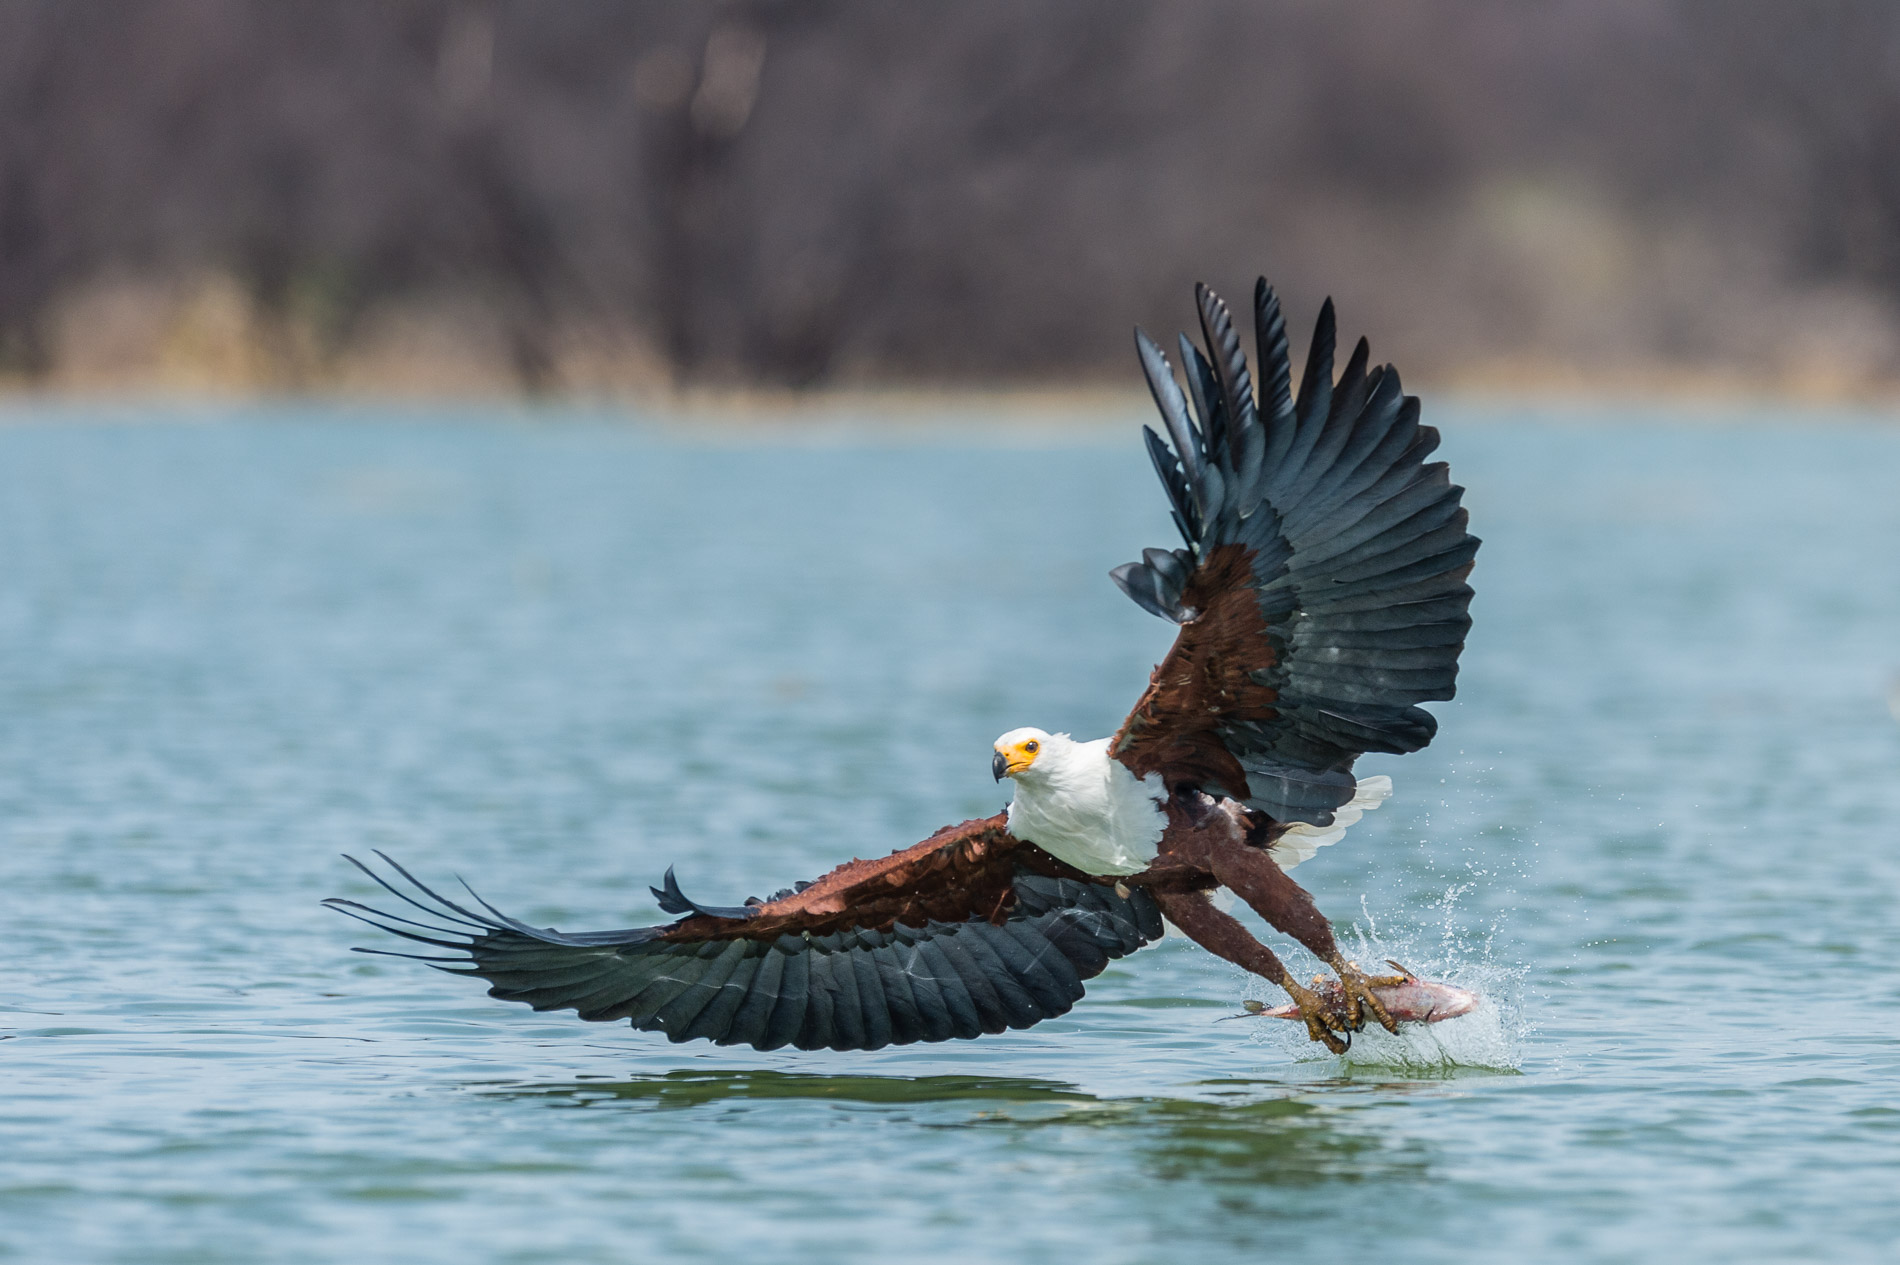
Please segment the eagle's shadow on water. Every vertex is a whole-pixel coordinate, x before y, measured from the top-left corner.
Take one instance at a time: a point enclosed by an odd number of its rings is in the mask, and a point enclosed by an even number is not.
[[[1294,1083],[1238,1080],[1199,1082],[1194,1097],[1103,1097],[1058,1080],[954,1075],[911,1077],[821,1074],[756,1070],[691,1070],[631,1078],[471,1086],[486,1095],[569,1109],[687,1110],[717,1104],[775,1100],[893,1108],[904,1122],[917,1128],[1005,1131],[1063,1151],[1125,1153],[1157,1180],[1209,1183],[1242,1191],[1309,1187],[1334,1182],[1424,1180],[1434,1158],[1426,1142],[1389,1133],[1374,1108],[1382,1097],[1428,1091],[1444,1078],[1371,1080],[1362,1075]],[[1347,1098],[1325,1092],[1336,1088],[1351,1091]]]
[[[744,1070],[716,1071],[693,1069],[633,1077],[625,1080],[591,1079],[544,1083],[485,1084],[474,1088],[488,1096],[542,1100],[553,1106],[582,1107],[624,1103],[664,1108],[683,1108],[735,1100],[788,1100],[839,1101],[867,1104],[915,1104],[975,1101],[1051,1102],[1058,1101],[1098,1102],[1096,1097],[1065,1083],[1045,1079],[946,1075],[911,1077]]]

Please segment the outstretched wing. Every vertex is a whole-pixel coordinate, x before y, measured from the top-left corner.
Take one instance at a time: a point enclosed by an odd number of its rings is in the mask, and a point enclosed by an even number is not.
[[[473,909],[432,891],[384,855],[411,892],[356,864],[394,895],[429,917],[425,922],[335,898],[324,903],[397,935],[450,951],[447,956],[416,955],[444,970],[489,980],[490,995],[544,1009],[572,1009],[589,1021],[630,1020],[634,1028],[664,1032],[675,1043],[697,1038],[764,1049],[866,1049],[995,1033],[1066,1013],[1083,994],[1083,981],[1161,934],[1160,916],[1150,895],[1102,884],[1009,835],[1002,816],[957,825],[880,861],[853,861],[811,884],[741,907],[711,909],[688,902],[668,872],[661,907],[689,916],[666,926],[577,934],[527,926],[473,896]]]
[[[1354,794],[1353,761],[1363,752],[1405,753],[1427,745],[1437,724],[1417,703],[1453,698],[1457,662],[1469,625],[1469,573],[1478,545],[1445,464],[1424,461],[1440,441],[1389,365],[1367,371],[1368,344],[1361,338],[1337,383],[1333,380],[1334,316],[1330,299],[1322,308],[1297,400],[1292,399],[1285,327],[1277,298],[1262,278],[1255,291],[1259,400],[1227,308],[1205,285],[1196,288],[1206,355],[1184,336],[1179,340],[1192,413],[1164,353],[1137,330],[1142,366],[1172,443],[1143,428],[1186,548],[1144,551],[1143,561],[1118,568],[1112,576],[1138,605],[1183,625],[1177,640],[1110,748],[1138,777],[1159,771],[1169,783],[1219,790],[1278,821],[1325,825]]]

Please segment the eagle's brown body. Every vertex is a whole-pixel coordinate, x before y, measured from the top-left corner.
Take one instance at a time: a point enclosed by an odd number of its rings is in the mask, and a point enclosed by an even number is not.
[[[1019,869],[1049,877],[1145,890],[1164,902],[1225,886],[1274,907],[1273,924],[1324,957],[1331,948],[1330,929],[1307,895],[1250,836],[1245,812],[1228,801],[1219,804],[1198,796],[1172,801],[1158,861],[1141,874],[1115,879],[1090,876],[1008,833],[1006,813],[946,827],[922,842],[875,860],[852,859],[796,892],[746,906],[741,916],[694,914],[663,930],[659,938],[679,944],[737,937],[766,940],[788,933],[822,935],[853,928],[891,929],[980,918],[1000,926],[1017,903],[1012,883]]]

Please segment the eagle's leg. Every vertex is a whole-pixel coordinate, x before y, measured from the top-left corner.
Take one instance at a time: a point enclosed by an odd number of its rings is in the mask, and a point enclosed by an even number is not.
[[[1233,843],[1210,848],[1206,861],[1216,879],[1239,896],[1276,929],[1293,937],[1333,968],[1339,979],[1347,1011],[1346,1022],[1353,1031],[1362,1026],[1366,1011],[1390,1033],[1398,1027],[1372,990],[1374,981],[1341,954],[1327,919],[1321,914],[1311,896],[1276,863],[1265,848]]]
[[[1344,1053],[1349,1045],[1332,1030],[1339,1022],[1330,1007],[1313,991],[1300,984],[1271,950],[1257,941],[1239,921],[1211,905],[1207,891],[1154,890],[1154,898],[1164,916],[1198,944],[1222,958],[1280,985],[1298,1006],[1312,1040],[1322,1042],[1334,1053]]]

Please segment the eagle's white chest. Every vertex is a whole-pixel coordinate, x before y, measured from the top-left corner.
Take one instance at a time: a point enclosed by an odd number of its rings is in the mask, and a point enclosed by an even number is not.
[[[1009,832],[1085,872],[1100,875],[1127,875],[1146,869],[1154,859],[1167,821],[1162,809],[1166,791],[1158,774],[1140,780],[1108,755],[1108,738],[1084,743],[1052,739],[1033,767],[1015,776],[1016,788],[1008,814]]]

